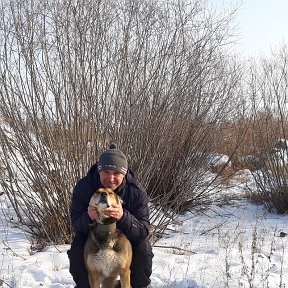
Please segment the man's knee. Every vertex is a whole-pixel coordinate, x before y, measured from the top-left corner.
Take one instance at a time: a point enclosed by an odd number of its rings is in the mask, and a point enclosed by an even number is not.
[[[85,238],[76,236],[73,240],[71,244],[71,248],[67,252],[70,264],[70,266],[69,270],[74,280],[74,282],[78,285],[75,287],[88,288],[89,288],[88,274],[86,268],[84,260],[83,251],[84,253],[84,247],[86,240]]]
[[[153,256],[152,247],[148,239],[149,238],[146,238],[138,243],[137,245],[132,245],[133,251],[133,258],[131,266],[131,279],[132,287],[145,287],[149,285],[151,281],[150,282],[150,277],[152,273],[152,260]]]
[[[150,259],[150,258],[152,259],[154,255],[153,255],[152,251],[152,247],[150,243],[148,238],[144,239],[135,245],[132,246],[133,251],[133,255],[137,257],[145,256],[143,257],[147,258],[146,257]]]

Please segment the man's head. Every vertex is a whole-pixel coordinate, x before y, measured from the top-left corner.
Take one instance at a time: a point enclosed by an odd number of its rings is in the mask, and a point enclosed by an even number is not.
[[[115,144],[111,144],[108,150],[105,151],[100,155],[98,163],[98,170],[100,177],[100,181],[104,187],[114,190],[120,186],[127,172],[128,166],[127,158],[122,151],[117,148]]]

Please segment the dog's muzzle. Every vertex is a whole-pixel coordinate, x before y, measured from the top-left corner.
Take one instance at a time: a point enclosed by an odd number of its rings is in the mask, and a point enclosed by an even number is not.
[[[105,192],[101,192],[100,195],[99,203],[104,204],[106,204],[108,208],[109,207],[110,207],[109,203],[108,202],[108,196],[107,198],[108,194]]]

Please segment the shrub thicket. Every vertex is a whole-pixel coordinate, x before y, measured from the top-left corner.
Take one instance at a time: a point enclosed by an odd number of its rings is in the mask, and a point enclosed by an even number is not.
[[[237,113],[237,88],[241,73],[227,53],[233,34],[232,21],[235,11],[219,16],[207,8],[205,1],[195,1],[189,5],[186,1],[97,1],[18,1],[4,1],[1,5],[0,76],[1,146],[0,156],[3,167],[1,182],[17,214],[19,221],[36,236],[58,243],[69,242],[71,234],[69,211],[72,188],[77,180],[87,172],[89,166],[95,162],[98,156],[111,142],[115,142],[128,156],[131,167],[137,172],[151,199],[152,220],[162,229],[168,223],[165,217],[159,221],[160,207],[171,214],[166,214],[168,218],[183,210],[183,204],[189,199],[188,209],[207,202],[209,192],[202,176],[206,170],[206,156],[214,141],[213,131],[221,121]]]

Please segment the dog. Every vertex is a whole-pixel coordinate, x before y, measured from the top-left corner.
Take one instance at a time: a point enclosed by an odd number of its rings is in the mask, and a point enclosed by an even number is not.
[[[104,288],[114,288],[117,282],[116,279],[119,274],[120,278],[121,288],[130,288],[130,267],[132,259],[132,247],[130,242],[124,234],[120,230],[116,229],[116,219],[105,215],[105,211],[113,204],[122,204],[122,199],[112,190],[108,188],[100,188],[91,197],[89,205],[97,208],[99,215],[99,220],[96,222],[90,225],[90,230],[84,249],[84,257],[85,263],[88,273],[89,282],[91,288],[100,288],[100,283],[102,282]]]

